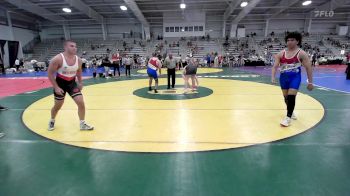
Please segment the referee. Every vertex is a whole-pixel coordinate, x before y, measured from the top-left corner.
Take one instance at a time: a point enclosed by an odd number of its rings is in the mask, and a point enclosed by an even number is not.
[[[167,68],[168,84],[167,82],[168,86],[167,89],[170,89],[170,76],[172,79],[172,83],[171,87],[174,88],[175,86],[175,77],[176,65],[176,61],[173,57],[172,54],[169,54],[164,61],[164,64]]]

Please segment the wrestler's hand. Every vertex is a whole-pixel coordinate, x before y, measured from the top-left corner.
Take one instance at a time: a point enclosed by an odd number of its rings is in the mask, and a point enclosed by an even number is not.
[[[64,92],[60,87],[55,87],[57,88],[54,88],[55,93],[58,95],[63,96]]]
[[[82,83],[78,83],[78,87],[80,91],[81,90],[83,89],[83,84]]]
[[[314,87],[312,83],[308,83],[307,88],[309,91],[312,91]]]

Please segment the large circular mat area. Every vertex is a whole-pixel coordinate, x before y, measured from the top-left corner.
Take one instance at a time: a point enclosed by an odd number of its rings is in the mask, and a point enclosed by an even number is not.
[[[323,118],[324,110],[321,104],[313,98],[301,93],[297,96],[296,111],[298,120],[292,122],[292,127],[284,128],[279,125],[280,120],[285,116],[285,106],[279,87],[271,85],[253,82],[219,79],[208,79],[200,78],[200,85],[213,91],[211,95],[194,99],[176,100],[150,99],[146,97],[140,97],[133,94],[135,90],[143,88],[149,84],[147,79],[112,82],[94,85],[85,87],[83,91],[85,97],[87,112],[87,122],[96,127],[92,132],[79,131],[79,124],[76,106],[70,97],[66,96],[66,101],[56,120],[56,129],[51,132],[47,131],[47,126],[50,115],[50,109],[53,104],[53,96],[45,97],[35,102],[24,111],[23,120],[27,127],[34,132],[44,137],[62,143],[82,147],[115,151],[142,152],[182,152],[215,150],[241,147],[270,142],[293,136],[309,129],[317,124]],[[183,82],[178,77],[177,83]],[[160,80],[161,85],[166,80]]]
[[[215,73],[222,72],[223,70],[219,68],[198,68],[197,70],[197,74],[204,74]],[[147,74],[147,69],[140,69],[142,70],[138,70],[137,72],[143,74]],[[162,75],[166,75],[167,74],[167,70],[166,68],[162,68]],[[176,70],[176,74],[182,74],[183,72],[183,70]]]

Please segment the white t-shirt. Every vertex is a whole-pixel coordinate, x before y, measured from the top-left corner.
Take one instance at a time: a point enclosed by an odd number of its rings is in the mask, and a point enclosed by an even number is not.
[[[132,63],[132,59],[127,57],[128,58],[124,58],[123,60],[125,65],[131,65]]]

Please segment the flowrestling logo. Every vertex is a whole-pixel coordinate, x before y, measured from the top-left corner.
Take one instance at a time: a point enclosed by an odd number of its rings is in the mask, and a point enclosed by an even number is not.
[[[320,18],[323,17],[330,18],[334,16],[334,12],[333,10],[329,11],[321,10],[323,11],[318,10],[316,11],[314,11],[314,17]]]

